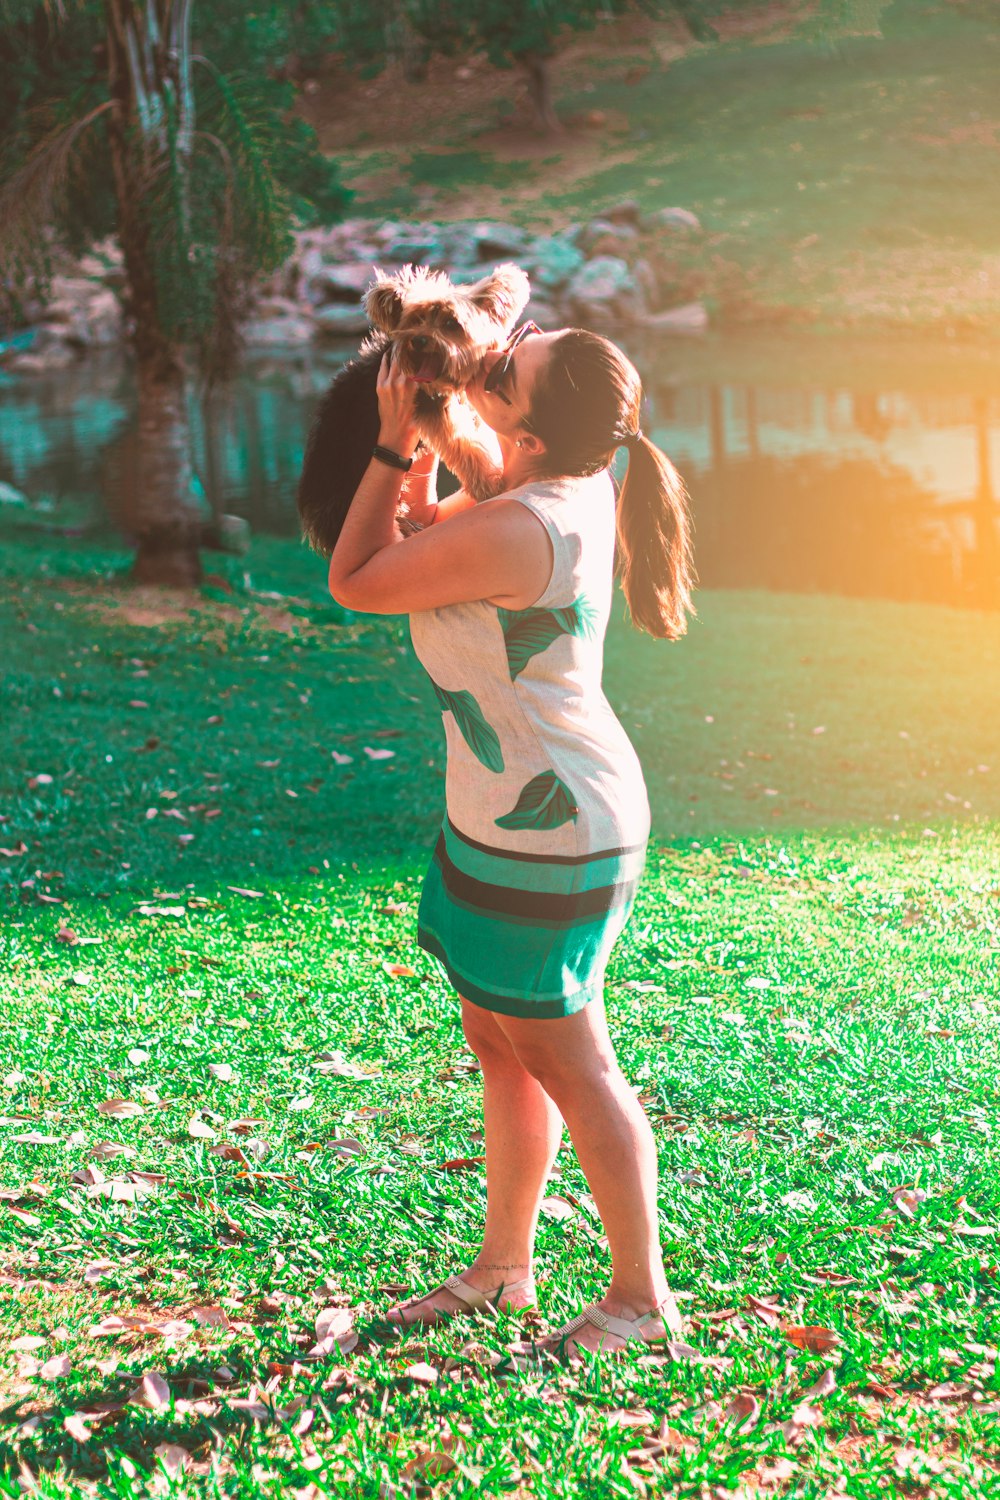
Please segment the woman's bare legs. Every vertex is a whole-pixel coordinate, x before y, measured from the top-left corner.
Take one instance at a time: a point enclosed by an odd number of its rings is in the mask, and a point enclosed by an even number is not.
[[[560,1141],[563,1122],[558,1110],[539,1082],[522,1065],[493,1013],[462,999],[462,1019],[467,1042],[483,1066],[487,1210],[481,1249],[467,1269],[460,1272],[465,1281],[485,1292],[494,1291],[500,1283],[522,1280],[530,1271],[540,1203]],[[445,1288],[406,1303],[404,1322],[434,1322],[436,1311],[453,1312],[464,1306]],[[504,1299],[504,1305],[522,1306],[533,1300],[527,1291]],[[391,1321],[401,1320],[395,1307],[387,1315]]]
[[[564,1119],[605,1228],[612,1259],[612,1280],[599,1306],[611,1315],[632,1319],[666,1301],[659,1316],[643,1326],[645,1337],[656,1338],[680,1331],[680,1318],[668,1289],[660,1250],[657,1217],[657,1159],[650,1122],[618,1065],[607,1029],[603,1000],[597,998],[571,1016],[551,1020],[500,1016],[496,1018],[521,1066],[541,1085]],[[573,1340],[584,1348],[614,1348],[622,1341],[588,1324]]]

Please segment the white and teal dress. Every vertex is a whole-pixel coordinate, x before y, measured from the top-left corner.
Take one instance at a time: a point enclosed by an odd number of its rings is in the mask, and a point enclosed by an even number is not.
[[[643,870],[650,823],[647,794],[638,756],[602,690],[603,644],[612,601],[616,498],[609,473],[529,483],[505,494],[538,515],[551,539],[554,555],[550,584],[531,608],[511,611],[478,600],[415,613],[408,618],[415,653],[430,677],[442,714],[447,746],[446,812],[420,895],[417,942],[440,961],[457,993],[485,1009],[516,1016],[557,1017],[575,1012],[601,993],[608,957],[629,916]]]

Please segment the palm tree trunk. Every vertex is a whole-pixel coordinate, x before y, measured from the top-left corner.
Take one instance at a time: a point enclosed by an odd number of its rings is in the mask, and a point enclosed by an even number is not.
[[[114,104],[108,130],[118,218],[118,230],[127,283],[126,308],[133,321],[138,397],[138,429],[120,505],[121,516],[137,547],[134,572],[136,581],[188,586],[198,583],[201,573],[198,545],[203,517],[192,487],[191,437],[183,355],[162,329],[150,249],[150,228],[143,210],[145,180],[163,114],[153,37],[132,0],[107,0],[109,85]],[[183,130],[190,129],[186,104],[180,117]],[[189,7],[181,6],[186,23]]]

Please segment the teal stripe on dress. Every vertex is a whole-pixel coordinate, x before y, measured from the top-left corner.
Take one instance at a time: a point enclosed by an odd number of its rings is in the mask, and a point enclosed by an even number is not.
[[[497,851],[489,853],[465,840],[445,818],[443,829],[447,853],[455,865],[466,874],[491,884],[504,885],[518,889],[568,894],[631,881],[641,877],[646,857],[646,843],[619,852],[598,853],[583,860],[570,862],[536,856],[529,861],[514,852]]]

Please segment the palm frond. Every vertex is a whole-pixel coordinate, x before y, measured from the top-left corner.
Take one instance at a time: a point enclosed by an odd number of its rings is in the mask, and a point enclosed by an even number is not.
[[[40,226],[51,223],[69,183],[76,148],[83,132],[97,119],[113,107],[113,101],[106,100],[74,121],[53,131],[39,142],[22,166],[10,175],[0,188],[0,272],[19,274],[37,264],[41,257]]]

